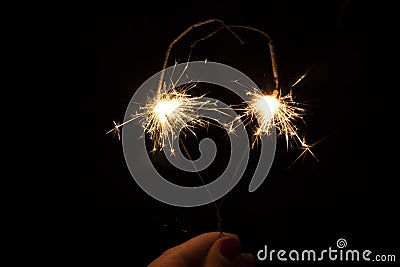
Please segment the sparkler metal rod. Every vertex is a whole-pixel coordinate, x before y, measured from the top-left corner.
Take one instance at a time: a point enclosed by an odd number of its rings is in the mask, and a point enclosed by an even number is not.
[[[275,47],[272,41],[269,41],[268,45],[269,45],[270,52],[271,56],[271,61],[273,76],[274,80],[275,90],[279,90],[280,85],[279,83],[278,68],[276,56],[275,49]]]
[[[277,60],[276,56],[276,52],[274,44],[271,38],[268,34],[261,30],[250,26],[238,25],[227,25],[227,27],[234,28],[240,28],[250,30],[259,33],[264,36],[268,39],[268,43],[270,54],[271,60],[271,64],[274,82],[274,90],[279,90],[280,85],[279,82],[279,76]]]
[[[209,20],[202,21],[194,24],[190,26],[175,38],[169,45],[165,54],[165,55],[162,67],[162,71],[160,77],[157,93],[160,93],[162,86],[162,85],[164,78],[164,70],[166,69],[170,55],[172,49],[175,44],[190,31],[196,28],[210,23],[217,22],[221,24],[222,26],[210,34],[203,38],[199,39],[192,44],[191,47],[192,48],[200,41],[204,40],[212,36],[218,32],[220,30],[224,28],[228,29],[242,44],[244,42],[239,38],[235,32],[231,30],[229,26],[225,25],[226,24],[222,21],[218,19],[207,19]]]
[[[218,222],[217,227],[221,238],[222,236],[223,238],[222,224],[223,220],[221,214],[221,206],[223,202],[224,198],[218,206],[217,203],[216,204],[215,199],[212,194],[206,186],[206,190],[213,201],[211,202],[213,203],[216,210],[216,214]],[[207,185],[206,184],[203,178],[193,162],[193,160],[190,155],[185,145],[181,139],[180,138],[180,143],[184,150],[187,156],[190,160],[192,162],[193,166],[196,170],[196,172],[203,185]]]

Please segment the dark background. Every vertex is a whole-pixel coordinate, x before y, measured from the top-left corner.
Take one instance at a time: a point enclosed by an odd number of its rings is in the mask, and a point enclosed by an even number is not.
[[[243,250],[256,254],[265,245],[272,249],[325,249],[336,246],[337,238],[345,238],[350,249],[369,249],[376,253],[398,255],[397,151],[394,147],[397,140],[394,120],[396,81],[392,65],[394,52],[390,39],[396,34],[390,7],[381,2],[349,1],[267,1],[261,5],[249,2],[210,2],[152,3],[141,6],[94,6],[73,8],[65,17],[66,40],[77,53],[70,54],[74,60],[72,71],[78,79],[71,90],[79,101],[80,119],[80,147],[76,157],[79,161],[73,185],[79,192],[70,196],[74,203],[70,225],[72,242],[67,249],[67,259],[88,263],[100,263],[108,260],[127,263],[132,266],[145,266],[166,249],[201,233],[218,230],[214,205],[188,208],[172,207],[157,201],[142,191],[132,178],[125,163],[121,142],[104,133],[113,126],[112,120],[122,121],[127,106],[136,89],[150,76],[161,70],[164,54],[171,41],[190,25],[209,18],[218,18],[227,24],[246,25],[261,29],[271,36],[276,45],[281,82],[284,91],[310,67],[308,75],[293,91],[296,101],[308,104],[305,125],[300,124],[302,132],[310,144],[324,138],[313,150],[319,162],[308,155],[288,169],[300,152],[294,148],[286,151],[283,139],[279,139],[276,155],[271,171],[261,187],[253,193],[246,192],[254,166],[254,160],[237,186],[225,196],[221,210],[224,231],[238,234],[242,242]],[[247,44],[241,45],[228,33],[223,31],[200,45],[193,51],[193,60],[209,60],[227,64],[242,71],[263,89],[271,87],[271,74],[268,65],[264,39],[258,35],[238,30]],[[185,62],[187,55],[187,45],[215,28],[208,26],[190,33],[173,50],[169,67],[175,60]],[[251,159],[258,158],[255,150]],[[257,265],[266,266],[268,261]],[[283,265],[275,259],[274,264]]]

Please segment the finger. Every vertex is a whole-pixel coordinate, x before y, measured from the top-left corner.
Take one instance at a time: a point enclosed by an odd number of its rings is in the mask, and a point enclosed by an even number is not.
[[[177,247],[180,253],[187,264],[187,266],[191,266],[203,262],[205,257],[206,257],[210,248],[220,237],[220,232],[209,232],[211,233],[206,233],[193,238],[182,244]],[[236,235],[228,233],[224,233],[224,236],[231,237],[237,237]]]
[[[207,255],[210,248],[220,237],[220,232],[210,232],[195,237],[179,245],[168,250],[150,264],[148,267],[169,266],[182,267],[199,266],[204,260]],[[224,233],[224,236],[231,237],[236,237],[234,234]]]
[[[211,247],[205,261],[204,266],[207,267],[234,267],[236,263],[240,263],[244,262],[240,258],[240,252],[241,248],[240,241],[238,237],[233,235],[234,236],[225,236],[217,240]]]

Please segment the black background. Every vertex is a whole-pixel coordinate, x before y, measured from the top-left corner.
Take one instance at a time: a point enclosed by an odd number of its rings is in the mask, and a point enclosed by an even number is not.
[[[176,245],[200,233],[218,230],[214,205],[188,208],[172,207],[157,201],[142,191],[132,178],[126,165],[120,141],[104,133],[113,126],[112,120],[121,121],[134,91],[150,76],[161,70],[164,54],[171,41],[190,25],[209,18],[217,18],[229,24],[254,26],[268,33],[276,44],[281,81],[284,91],[310,67],[308,75],[293,91],[297,101],[307,104],[306,126],[302,125],[301,130],[310,144],[322,139],[313,150],[318,158],[318,162],[310,156],[288,168],[301,151],[295,150],[286,151],[284,141],[279,138],[276,156],[270,173],[260,188],[253,193],[246,192],[252,173],[253,162],[237,186],[225,196],[221,211],[224,221],[222,230],[240,235],[244,251],[255,253],[265,245],[272,249],[323,249],[336,246],[337,238],[345,238],[352,249],[370,249],[375,253],[394,254],[398,257],[397,181],[396,120],[391,118],[395,105],[396,82],[391,65],[394,53],[390,39],[395,33],[390,8],[379,2],[349,1],[269,1],[257,4],[246,1],[241,3],[217,2],[146,3],[142,6],[94,6],[74,8],[63,18],[67,42],[73,52],[72,72],[78,78],[72,91],[78,100],[80,113],[79,146],[76,157],[79,161],[73,185],[79,194],[70,194],[74,204],[69,229],[72,243],[66,248],[67,255],[59,261],[71,259],[78,262],[97,263],[106,261],[125,262],[132,266],[144,266],[169,247]],[[263,89],[271,85],[271,73],[267,66],[264,39],[254,34],[237,30],[247,44],[241,45],[228,32],[222,32],[197,47],[193,53],[193,60],[209,60],[227,64],[242,71]],[[169,67],[175,60],[185,62],[188,44],[214,29],[211,26],[189,33],[173,52]],[[257,265],[266,266],[266,262]]]

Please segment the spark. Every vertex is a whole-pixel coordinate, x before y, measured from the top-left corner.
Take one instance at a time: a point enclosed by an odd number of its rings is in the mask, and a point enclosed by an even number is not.
[[[186,129],[190,130],[195,135],[192,128],[196,127],[207,126],[207,122],[198,115],[199,111],[209,108],[213,108],[214,103],[209,100],[204,100],[203,96],[195,97],[191,96],[185,92],[180,92],[174,89],[169,92],[162,94],[149,102],[142,108],[143,112],[139,114],[143,119],[141,123],[142,126],[149,135],[150,139],[154,141],[154,146],[153,151],[161,149],[168,145],[171,150],[171,153],[174,153],[173,146],[174,141],[178,138],[177,134],[179,130]]]
[[[126,124],[135,120],[139,122],[143,129],[145,134],[147,134],[154,144],[152,152],[163,149],[166,145],[174,155],[174,143],[178,137],[179,132],[185,128],[197,136],[193,130],[196,127],[208,127],[210,123],[199,116],[200,110],[214,110],[218,111],[216,107],[216,102],[204,98],[205,95],[199,96],[192,96],[187,92],[196,85],[192,85],[181,90],[175,88],[168,91],[157,93],[154,98],[149,98],[145,105],[139,107],[139,111],[135,114],[131,115],[130,119],[121,124],[114,123],[115,127],[106,133],[115,132],[120,137],[119,128]]]
[[[302,139],[300,150],[302,150],[302,151],[298,156],[292,163],[288,168],[289,169],[298,161],[302,158],[304,159],[308,152],[318,163],[319,161],[319,160],[315,154],[311,149],[313,148],[319,143],[327,138],[327,136],[323,138],[322,138],[315,142],[311,144],[307,144],[304,137],[303,136],[303,141]]]
[[[114,136],[117,135],[119,141],[121,139],[120,132],[120,124],[115,122],[116,121],[113,121],[114,127],[114,128],[106,132],[106,134],[113,133]]]
[[[286,141],[287,149],[289,148],[289,144],[293,141],[297,143],[301,143],[302,139],[298,132],[298,128],[295,123],[299,120],[301,120],[305,110],[300,105],[293,100],[292,94],[288,94],[284,96],[281,96],[280,91],[276,90],[269,94],[259,92],[254,90],[245,92],[252,98],[242,110],[242,114],[238,116],[235,120],[246,118],[250,118],[250,122],[256,119],[258,125],[255,129],[254,133],[255,139],[253,143],[253,147],[261,135],[270,135],[273,128],[277,129],[279,135],[283,135]]]
[[[302,151],[301,152],[288,168],[291,168],[295,163],[308,154],[318,162],[320,161],[312,149],[327,137],[321,139],[311,144],[306,141],[305,137],[300,134],[299,128],[296,123],[299,121],[303,121],[303,117],[305,113],[305,109],[300,106],[300,103],[294,101],[291,93],[282,97],[278,91],[279,90],[274,90],[272,94],[263,94],[252,92],[247,92],[253,97],[244,113],[241,117],[245,116],[254,117],[257,119],[258,125],[254,134],[256,137],[253,146],[260,136],[265,135],[270,135],[273,127],[278,130],[278,136],[281,135],[285,136],[287,150],[289,149],[289,145],[298,149]],[[304,75],[300,78],[300,79],[304,79]]]
[[[288,148],[290,139],[294,138],[298,140],[300,139],[295,121],[301,118],[304,109],[299,107],[298,103],[294,102],[291,94],[281,96],[278,90],[274,90],[272,94],[257,95],[253,95],[253,99],[250,105],[251,110],[253,110],[260,124],[255,134],[258,135],[265,134],[269,134],[271,127],[275,127],[278,131],[278,135],[284,135],[286,142]]]
[[[289,146],[294,147],[301,150],[301,152],[288,168],[292,167],[292,165],[309,154],[318,162],[320,161],[312,150],[315,146],[325,138],[319,140],[312,144],[308,144],[305,139],[305,137],[300,134],[300,130],[296,123],[299,121],[303,121],[305,110],[300,103],[295,102],[291,93],[283,96],[281,94],[278,90],[274,90],[272,93],[268,94],[252,91],[247,91],[247,94],[251,96],[251,99],[245,108],[241,109],[243,114],[237,116],[235,120],[246,118],[250,119],[248,123],[256,119],[258,126],[255,127],[254,134],[255,138],[252,145],[253,148],[261,136],[266,135],[270,135],[273,128],[277,130],[278,136],[284,136],[286,143],[286,149],[289,150]],[[300,79],[304,78],[304,75],[300,78]]]

